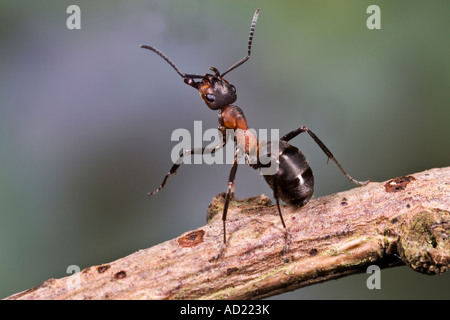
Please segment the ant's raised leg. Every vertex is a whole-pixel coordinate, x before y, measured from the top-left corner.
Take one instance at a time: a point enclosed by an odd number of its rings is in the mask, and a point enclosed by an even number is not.
[[[224,142],[212,147],[205,147],[192,149],[184,151],[185,152],[180,152],[180,156],[174,165],[171,167],[170,171],[166,174],[162,183],[157,189],[152,192],[149,192],[148,195],[150,197],[153,195],[157,194],[165,185],[168,179],[172,174],[176,174],[177,169],[179,168],[181,164],[184,157],[191,154],[212,154],[222,148],[225,144]]]
[[[343,168],[331,152],[317,136],[308,128],[304,126],[302,126],[290,132],[281,138],[280,140],[288,141],[292,139],[298,135],[303,132],[307,132],[311,137],[319,146],[322,150],[328,157],[330,159],[334,161],[334,162],[341,171],[349,180],[350,181],[358,185],[365,185],[371,181],[369,180],[363,181],[359,181],[352,178]]]

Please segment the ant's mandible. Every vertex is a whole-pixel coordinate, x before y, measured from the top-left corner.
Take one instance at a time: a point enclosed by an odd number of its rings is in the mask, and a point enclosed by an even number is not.
[[[258,160],[262,155],[270,158],[276,156],[278,163],[278,169],[275,174],[263,175],[264,179],[272,190],[281,221],[286,234],[286,245],[283,251],[287,251],[290,239],[281,211],[279,200],[283,200],[288,205],[299,207],[304,206],[313,195],[314,185],[313,173],[303,153],[297,148],[287,143],[302,132],[307,132],[329,158],[334,161],[343,174],[352,182],[358,185],[366,185],[369,181],[359,181],[352,178],[343,168],[330,151],[324,144],[309,128],[302,126],[288,133],[278,141],[278,151],[276,155],[271,154],[271,146],[272,142],[268,142],[263,149],[254,132],[248,129],[247,121],[241,108],[232,104],[237,100],[236,88],[222,77],[244,63],[250,58],[252,42],[256,23],[259,13],[259,8],[254,13],[249,36],[247,56],[237,62],[222,74],[214,67],[209,68],[215,73],[202,75],[182,73],[170,59],[162,52],[156,48],[148,45],[141,45],[141,47],[152,51],[162,58],[183,78],[185,83],[196,89],[208,107],[213,110],[218,110],[219,130],[222,134],[223,141],[216,146],[207,148],[191,149],[181,153],[179,159],[165,176],[161,186],[147,195],[151,196],[159,192],[165,185],[169,177],[176,172],[180,165],[184,156],[197,153],[213,153],[223,147],[227,143],[226,129],[234,130],[236,146],[234,160],[229,176],[222,217],[223,225],[223,247],[216,259],[221,256],[226,244],[226,219],[229,203],[232,196],[235,177],[238,165],[239,150],[245,155],[247,161],[250,154],[259,154]],[[255,163],[246,162],[254,169],[261,169],[266,166],[259,161]]]

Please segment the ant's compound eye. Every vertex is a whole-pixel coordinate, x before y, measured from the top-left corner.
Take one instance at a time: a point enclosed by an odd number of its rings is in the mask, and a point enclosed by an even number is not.
[[[236,92],[236,89],[234,85],[231,85],[231,88],[233,92]]]
[[[215,96],[212,94],[207,94],[206,96],[205,94],[205,99],[209,102],[211,103],[215,101]]]

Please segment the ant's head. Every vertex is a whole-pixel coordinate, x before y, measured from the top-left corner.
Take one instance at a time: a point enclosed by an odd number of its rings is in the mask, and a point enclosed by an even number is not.
[[[188,74],[182,73],[170,59],[162,52],[157,48],[147,45],[141,45],[140,47],[154,52],[162,58],[183,78],[185,83],[193,87],[198,90],[202,98],[209,108],[213,110],[219,110],[236,101],[237,97],[235,87],[223,78],[224,75],[233,70],[245,62],[250,58],[252,41],[256,23],[259,13],[259,9],[257,9],[254,14],[251,26],[248,44],[248,53],[246,57],[238,61],[222,74],[215,68],[212,66],[210,70],[214,72],[214,75],[210,74],[206,74],[203,76],[195,74]],[[202,79],[199,81],[195,81],[195,79]]]
[[[164,59],[168,64],[172,66],[175,71],[183,78],[185,83],[198,90],[200,95],[208,107],[213,110],[219,110],[236,101],[237,97],[235,87],[223,78],[224,75],[243,63],[249,58],[247,57],[240,61],[228,69],[225,73],[221,74],[214,66],[209,69],[215,73],[213,74],[205,74],[204,76],[195,74],[188,74],[182,73],[166,55],[156,48],[148,45],[141,45],[141,47],[150,50],[154,52]],[[194,79],[202,79],[198,81]]]
[[[218,110],[223,108],[226,106],[231,104],[236,101],[237,97],[235,87],[227,81],[221,77],[220,72],[215,68],[213,67],[210,69],[216,73],[214,75],[206,74],[203,76],[201,81],[196,82],[193,77],[188,77],[184,78],[184,82],[189,85],[197,89],[200,95],[208,107],[213,110]]]

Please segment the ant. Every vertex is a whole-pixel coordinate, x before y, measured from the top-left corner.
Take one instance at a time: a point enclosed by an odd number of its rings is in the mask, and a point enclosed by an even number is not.
[[[232,104],[237,100],[236,88],[224,79],[225,75],[247,61],[250,57],[255,27],[260,10],[258,8],[253,15],[248,43],[248,54],[242,59],[237,62],[222,74],[214,66],[209,69],[215,73],[202,75],[182,73],[170,59],[162,52],[156,48],[148,45],[141,45],[140,47],[154,52],[162,58],[183,78],[185,83],[198,90],[201,97],[208,107],[213,110],[219,110],[218,117],[219,125],[218,130],[222,133],[223,141],[214,147],[191,149],[180,153],[180,157],[165,176],[163,182],[155,191],[148,193],[149,197],[158,193],[165,185],[169,177],[176,172],[180,165],[184,156],[200,153],[213,153],[222,148],[227,142],[226,129],[235,131],[235,141],[237,145],[234,156],[234,162],[231,168],[228,181],[222,217],[223,225],[223,244],[221,252],[214,259],[220,258],[226,246],[226,220],[229,203],[234,191],[234,184],[238,163],[238,158],[243,155],[246,157],[246,163],[254,169],[262,169],[268,166],[259,160],[263,156],[276,161],[278,168],[274,174],[263,174],[264,179],[272,190],[278,211],[286,236],[286,245],[282,252],[287,252],[290,242],[290,236],[282,215],[280,204],[280,199],[290,206],[301,207],[305,205],[313,195],[314,187],[314,180],[313,173],[303,153],[297,148],[287,142],[306,131],[322,150],[337,166],[350,181],[358,185],[366,185],[369,181],[359,181],[352,178],[344,169],[325,145],[309,128],[302,126],[286,134],[277,143],[279,148],[272,148],[274,141],[268,142],[262,147],[263,143],[259,143],[255,133],[248,128],[247,121],[241,108]],[[251,154],[259,156],[257,161],[250,163],[249,158]]]

